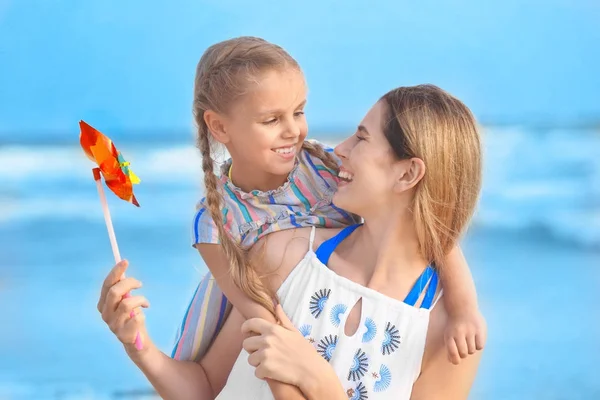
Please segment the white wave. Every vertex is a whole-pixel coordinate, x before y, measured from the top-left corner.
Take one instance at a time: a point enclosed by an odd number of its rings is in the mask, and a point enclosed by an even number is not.
[[[44,179],[44,180],[69,177],[76,179],[88,179],[91,175],[91,169],[95,166],[93,162],[87,158],[79,147],[53,147],[49,146],[39,147],[8,146],[0,148],[0,182],[22,182],[29,179]],[[175,180],[188,179],[192,176],[200,174],[202,170],[200,154],[193,146],[182,146],[158,150],[139,149],[135,148],[123,154],[131,164],[131,169],[143,180]]]

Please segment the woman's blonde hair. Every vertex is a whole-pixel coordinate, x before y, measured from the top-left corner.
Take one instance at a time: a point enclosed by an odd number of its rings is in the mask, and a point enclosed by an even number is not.
[[[204,120],[204,113],[208,110],[226,113],[233,103],[242,99],[250,84],[257,82],[264,73],[272,70],[281,71],[292,69],[302,71],[297,63],[283,48],[259,38],[251,37],[239,37],[214,44],[208,48],[202,56],[197,66],[194,91],[193,112],[197,128],[197,143],[202,155],[202,164],[208,209],[217,228],[221,245],[230,263],[230,270],[233,281],[250,299],[260,304],[270,311],[274,312],[273,294],[263,284],[257,272],[249,262],[247,251],[225,231],[222,210],[222,195],[219,189],[220,183],[214,172],[214,161],[211,154],[211,146],[213,139]],[[328,168],[336,172],[338,167],[335,160],[319,146],[304,141],[303,149],[322,160]]]
[[[470,110],[462,102],[443,90],[433,85],[420,85],[411,87],[401,87],[393,90],[384,95],[381,100],[387,105],[387,115],[383,123],[383,131],[391,146],[397,159],[419,158],[425,163],[426,171],[422,180],[416,185],[412,208],[421,253],[427,260],[441,266],[446,255],[456,243],[473,215],[481,187],[482,173],[481,146],[478,125]]]

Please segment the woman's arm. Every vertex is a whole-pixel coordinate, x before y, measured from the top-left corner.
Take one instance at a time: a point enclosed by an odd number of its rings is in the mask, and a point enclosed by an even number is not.
[[[421,373],[414,385],[411,400],[436,400],[441,399],[456,400],[467,399],[470,390],[475,378],[480,361],[482,353],[478,353],[465,360],[458,365],[451,364],[447,358],[444,340],[444,331],[449,318],[446,311],[444,301],[440,301],[432,312],[426,342]]]
[[[316,352],[314,348],[299,332],[285,314],[282,308],[280,304],[276,308],[276,314],[282,325],[275,324],[258,318],[247,320],[242,326],[242,333],[255,335],[244,340],[243,347],[249,354],[248,363],[256,368],[255,375],[262,379],[268,378],[293,385],[299,387],[307,398],[313,400],[344,400],[348,398],[334,370],[328,362]]]
[[[245,319],[252,318],[260,318],[275,323],[275,317],[267,310],[247,297],[232,280],[230,275],[228,258],[220,245],[203,243],[195,245],[216,280],[218,285],[229,300]],[[265,283],[275,290],[279,287],[289,272],[285,273],[285,267],[279,268],[273,261],[277,254],[267,251],[262,246],[263,241],[255,245],[251,252],[257,259],[262,261],[259,273],[265,276],[269,275],[269,279],[265,279]],[[305,399],[300,390],[294,386],[267,379],[271,391],[276,399]],[[270,235],[282,240],[284,236],[290,236],[289,230]],[[290,259],[286,255],[284,265],[290,265]]]
[[[443,265],[440,269],[440,279],[444,288],[444,295],[449,318],[445,331],[445,341],[448,358],[452,363],[457,364],[463,359],[479,350],[483,349],[486,338],[486,329],[485,322],[478,308],[476,289],[469,267],[459,247],[455,246],[448,254]]]

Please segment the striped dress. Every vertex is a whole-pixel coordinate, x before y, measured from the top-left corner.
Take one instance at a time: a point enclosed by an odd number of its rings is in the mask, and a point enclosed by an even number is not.
[[[339,228],[359,222],[359,218],[336,207],[331,200],[339,181],[335,173],[327,168],[322,161],[303,150],[298,155],[295,166],[291,172],[286,183],[278,189],[266,192],[258,191],[247,193],[234,186],[227,176],[231,162],[224,163],[220,178],[224,202],[222,210],[225,229],[247,249],[261,238],[270,233],[291,228],[312,226],[330,228]],[[178,331],[172,355],[173,359],[199,361],[206,352],[222,326],[232,307],[209,272],[204,277],[196,289],[188,306]],[[203,198],[193,220],[193,244],[206,243],[219,244],[217,231]],[[329,153],[333,150],[324,146]]]

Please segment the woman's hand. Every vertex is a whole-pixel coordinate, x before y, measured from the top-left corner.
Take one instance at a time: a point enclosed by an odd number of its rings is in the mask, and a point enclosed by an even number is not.
[[[309,398],[345,398],[345,394],[337,377],[328,362],[319,355],[311,344],[300,333],[294,326],[285,314],[281,306],[277,304],[276,315],[281,322],[280,325],[269,322],[259,318],[248,319],[242,326],[242,333],[246,335],[257,335],[248,337],[243,342],[243,347],[249,354],[248,363],[256,368],[255,375],[260,379],[270,379],[297,386]]]
[[[142,284],[137,280],[131,277],[121,279],[128,266],[128,262],[124,260],[114,266],[104,281],[97,307],[104,321],[115,335],[123,344],[128,354],[135,360],[144,350],[150,347],[143,314],[140,308],[149,308],[149,301],[143,296],[132,296],[124,298],[126,294],[135,289],[141,288]],[[139,331],[145,349],[137,350],[134,346],[136,335]],[[131,315],[133,310],[133,318]]]

